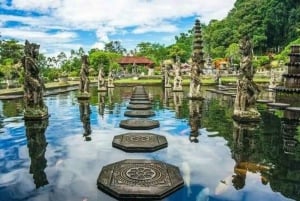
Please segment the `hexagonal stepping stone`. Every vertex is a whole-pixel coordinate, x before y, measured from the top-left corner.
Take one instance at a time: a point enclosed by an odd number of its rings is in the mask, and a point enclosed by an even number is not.
[[[113,147],[115,147],[123,150],[127,152],[151,152],[167,147],[168,145],[167,141],[165,137],[160,135],[149,133],[127,133],[115,136],[112,143]]]
[[[128,110],[130,111],[126,111],[124,114],[125,116],[130,117],[134,117],[145,118],[150,117],[155,115],[155,113],[153,111],[149,110]]]
[[[148,110],[152,108],[152,106],[151,105],[139,104],[134,104],[136,105],[129,104],[127,107],[127,109],[138,110]]]
[[[181,175],[178,167],[160,161],[154,160],[132,159],[125,160],[110,164],[103,167],[101,171],[97,180],[97,185],[99,189],[109,194],[119,200],[158,200],[162,199],[182,187],[183,187],[184,183],[183,179]]]
[[[139,100],[133,101],[133,100],[128,103],[130,104],[134,104],[132,105],[137,104],[144,104],[147,105],[152,103],[149,101],[145,101]]]
[[[133,130],[147,130],[159,127],[159,121],[155,120],[145,119],[141,119],[137,118],[135,119],[131,119],[123,120],[121,121],[119,126],[122,128]]]
[[[284,103],[267,103],[267,105],[273,108],[282,109],[284,109],[290,106],[290,104]]]

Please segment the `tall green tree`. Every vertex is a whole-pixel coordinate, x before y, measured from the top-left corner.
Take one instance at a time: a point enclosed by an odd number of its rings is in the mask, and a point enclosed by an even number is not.
[[[122,46],[120,41],[111,41],[107,43],[106,42],[104,49],[105,51],[112,52],[120,54],[124,54],[126,53],[126,49]]]

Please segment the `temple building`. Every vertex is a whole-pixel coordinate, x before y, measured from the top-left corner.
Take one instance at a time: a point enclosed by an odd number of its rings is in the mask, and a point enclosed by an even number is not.
[[[153,72],[154,70],[154,62],[151,60],[145,57],[131,56],[123,56],[118,62],[118,63],[122,68],[124,72],[131,73],[136,73],[140,72],[140,69],[138,68],[145,67],[148,69],[148,74],[149,76],[149,72]],[[129,70],[128,69],[129,66],[132,66],[131,71]]]

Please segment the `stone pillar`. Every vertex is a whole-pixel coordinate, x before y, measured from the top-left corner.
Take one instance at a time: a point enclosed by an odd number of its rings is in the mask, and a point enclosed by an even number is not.
[[[205,60],[203,58],[203,54],[202,47],[203,49],[202,42],[202,38],[200,21],[196,20],[194,28],[194,34],[193,49],[192,60],[191,77],[189,93],[188,97],[191,99],[203,99],[201,95],[201,74],[203,73],[204,65]]]

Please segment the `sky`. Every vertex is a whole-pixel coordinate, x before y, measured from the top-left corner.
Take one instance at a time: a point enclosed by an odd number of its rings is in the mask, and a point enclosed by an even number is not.
[[[40,52],[48,56],[55,56],[60,52],[69,53],[71,49],[78,50],[81,46],[86,51],[95,48],[103,49],[105,43],[112,41],[120,41],[122,46],[128,50],[132,50],[141,42],[148,42],[169,45],[175,42],[175,36],[187,31],[193,27],[195,19],[199,19],[202,23],[208,24],[210,20],[215,19],[222,20],[233,7],[235,0],[0,0],[0,34],[3,39],[16,39],[22,43],[26,40],[40,44]]]

